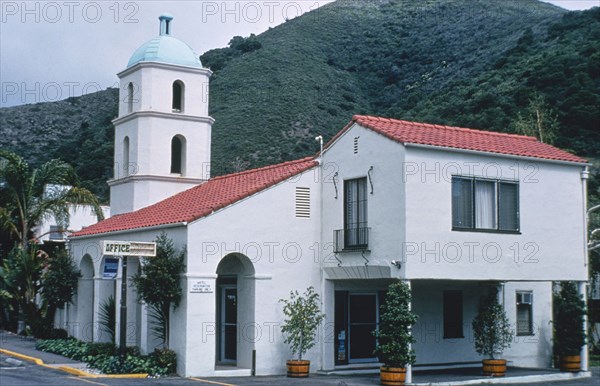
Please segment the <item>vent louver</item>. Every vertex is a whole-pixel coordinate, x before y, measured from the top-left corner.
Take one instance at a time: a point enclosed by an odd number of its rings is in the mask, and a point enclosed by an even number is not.
[[[304,187],[296,187],[296,218],[310,218],[310,188]]]

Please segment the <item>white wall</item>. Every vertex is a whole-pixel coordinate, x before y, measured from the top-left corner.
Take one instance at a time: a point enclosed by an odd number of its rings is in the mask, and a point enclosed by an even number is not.
[[[107,297],[114,293],[117,306],[117,333],[116,342],[119,343],[119,335],[120,311],[121,273],[119,268],[119,274],[117,280],[102,280],[103,266],[103,257],[101,253],[101,244],[103,240],[120,241],[154,241],[163,229],[173,241],[176,248],[183,248],[186,244],[186,232],[183,226],[160,229],[135,231],[127,233],[111,234],[88,237],[70,238],[69,248],[78,267],[85,254],[89,255],[94,265],[94,273],[93,280],[94,284],[93,297],[93,315],[92,328],[89,322],[81,322],[82,315],[76,315],[77,319],[69,323],[77,323],[73,329],[73,335],[79,338],[89,337],[92,329],[94,341],[107,341],[109,336],[98,332],[101,327],[99,323],[99,314],[100,306]],[[127,313],[127,345],[141,345],[141,334],[147,334],[147,327],[138,309],[137,295],[133,287],[128,286],[127,299],[128,308]],[[128,278],[137,273],[138,258],[128,257]],[[91,299],[89,286],[85,285],[77,295],[77,299]],[[145,340],[147,345],[142,349],[151,351],[154,340],[150,338]],[[80,293],[83,289],[87,293]]]
[[[534,335],[530,336],[515,336],[510,348],[506,349],[504,353],[506,358],[510,361],[509,365],[520,367],[536,367],[549,368],[552,364],[552,285],[550,282],[510,282],[505,284],[503,292],[504,298],[504,307],[509,319],[514,326],[516,322],[516,291],[530,291],[533,293],[532,316],[534,321],[533,326]]]
[[[172,109],[172,85],[174,81],[179,80],[183,82],[185,86],[184,108],[183,115],[208,116],[208,102],[210,69],[198,69],[159,63],[142,63],[120,73],[120,91],[119,118],[128,114],[128,86],[131,82],[134,87],[134,96],[133,111],[148,110],[170,113]]]
[[[66,229],[69,233],[81,230],[84,227],[97,223],[97,218],[91,207],[87,205],[69,205],[69,222]],[[50,227],[59,225],[54,217],[50,216],[49,218],[45,218],[41,223],[36,226],[34,230],[36,237],[39,240],[43,242],[50,240]],[[104,217],[106,218],[110,217],[110,207],[106,206],[101,207]]]
[[[446,278],[464,280],[587,280],[583,239],[584,229],[581,172],[581,167],[544,162],[521,160],[408,147],[404,168],[411,171],[406,173],[406,242],[405,246],[406,274],[409,279],[439,279]],[[485,232],[452,231],[451,176],[457,174],[519,181],[520,199],[520,234],[505,234]]]
[[[354,125],[335,142],[323,155],[323,195],[322,242],[325,249],[325,266],[330,268],[328,278],[344,278],[351,265],[358,268],[350,275],[354,278],[373,278],[375,274],[384,277],[400,277],[403,271],[389,264],[393,260],[400,260],[405,231],[405,194],[402,182],[402,171],[401,166],[404,159],[404,151],[403,147],[370,130]],[[332,252],[333,232],[344,228],[344,180],[366,177],[371,166],[373,166],[372,176],[373,194],[367,180],[368,202],[369,251],[365,252],[365,256],[373,270],[366,273],[364,259],[360,252],[344,252],[337,255],[342,262],[340,268]],[[354,137],[360,137],[358,154],[354,154]],[[337,200],[335,186],[331,179],[337,171]]]
[[[215,285],[217,266],[222,258],[236,251],[248,257],[255,271],[255,276],[243,278],[254,281],[255,304],[247,309],[255,315],[238,315],[241,334],[238,353],[238,366],[248,368],[252,346],[257,352],[257,375],[278,374],[285,372],[285,361],[292,357],[279,332],[283,318],[282,309],[279,299],[288,297],[291,290],[303,292],[311,285],[320,292],[320,265],[318,251],[320,207],[320,192],[318,188],[318,169],[313,169],[237,203],[189,225],[188,263],[187,280],[202,279]],[[187,293],[185,301],[187,329],[180,337],[188,345],[184,355],[180,356],[179,373],[186,376],[205,376],[214,374],[215,358],[215,309],[216,293]],[[295,189],[297,187],[310,187],[311,201],[311,215],[309,219],[295,217]],[[318,370],[320,361],[320,348],[317,346],[304,356],[313,362],[312,371]],[[254,320],[254,326],[244,325],[244,320]]]
[[[491,285],[480,282],[412,280],[413,297],[412,308],[419,318],[412,331],[417,343],[413,345],[417,356],[416,368],[444,364],[473,363],[477,365],[484,358],[475,351],[472,321],[476,315],[480,298],[488,293]],[[514,336],[510,347],[504,351],[502,358],[507,359],[510,366],[521,367],[546,368],[550,367],[552,358],[552,327],[550,322],[552,314],[552,303],[551,282],[509,282],[504,285],[500,297],[513,332],[516,327],[516,291],[531,291],[533,295],[532,315],[535,333],[531,336]],[[463,294],[463,325],[464,339],[443,339],[443,292],[447,290],[461,290]]]
[[[411,284],[413,295],[412,309],[419,317],[412,331],[417,342],[412,346],[415,350],[417,359],[416,365],[433,365],[478,362],[482,359],[475,351],[471,323],[477,312],[477,307],[480,297],[487,293],[489,286],[483,283],[451,281],[427,281],[413,280]],[[460,290],[463,294],[463,328],[464,338],[454,339],[443,339],[443,292],[448,290]]]

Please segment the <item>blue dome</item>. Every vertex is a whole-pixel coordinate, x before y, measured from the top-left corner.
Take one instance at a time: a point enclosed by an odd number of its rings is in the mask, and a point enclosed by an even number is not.
[[[160,29],[160,36],[154,38],[145,43],[134,52],[128,63],[127,68],[131,67],[140,62],[155,62],[179,65],[198,68],[203,68],[198,55],[185,43],[178,39],[170,36],[170,22],[173,18],[168,15],[164,15],[159,18],[161,22]]]

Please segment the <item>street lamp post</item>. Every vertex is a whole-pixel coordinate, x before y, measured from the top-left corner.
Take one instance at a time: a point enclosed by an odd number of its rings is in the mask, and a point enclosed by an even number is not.
[[[121,257],[122,265],[121,295],[120,304],[120,339],[119,352],[120,356],[124,358],[126,354],[126,336],[127,314],[127,255]]]

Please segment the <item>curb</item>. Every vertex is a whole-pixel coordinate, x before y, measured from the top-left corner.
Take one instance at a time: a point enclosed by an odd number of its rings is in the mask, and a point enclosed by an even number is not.
[[[533,375],[517,376],[513,377],[499,378],[479,379],[464,381],[443,382],[425,383],[413,383],[412,386],[456,386],[469,385],[492,384],[530,383],[540,383],[554,381],[560,381],[580,379],[588,378],[592,377],[592,373],[589,371],[581,371],[576,373],[563,373],[555,374]]]
[[[107,378],[120,379],[118,378],[127,379],[136,379],[147,378],[150,374],[92,374],[79,369],[67,366],[62,366],[56,367],[43,363],[45,362],[41,359],[29,356],[8,350],[4,349],[0,349],[0,353],[11,356],[34,363],[39,366],[62,371],[72,375],[88,378]]]
[[[41,359],[32,357],[22,354],[7,350],[3,349],[0,349],[0,353],[1,353],[21,359],[32,362],[36,363],[35,364],[42,366],[46,364]]]

